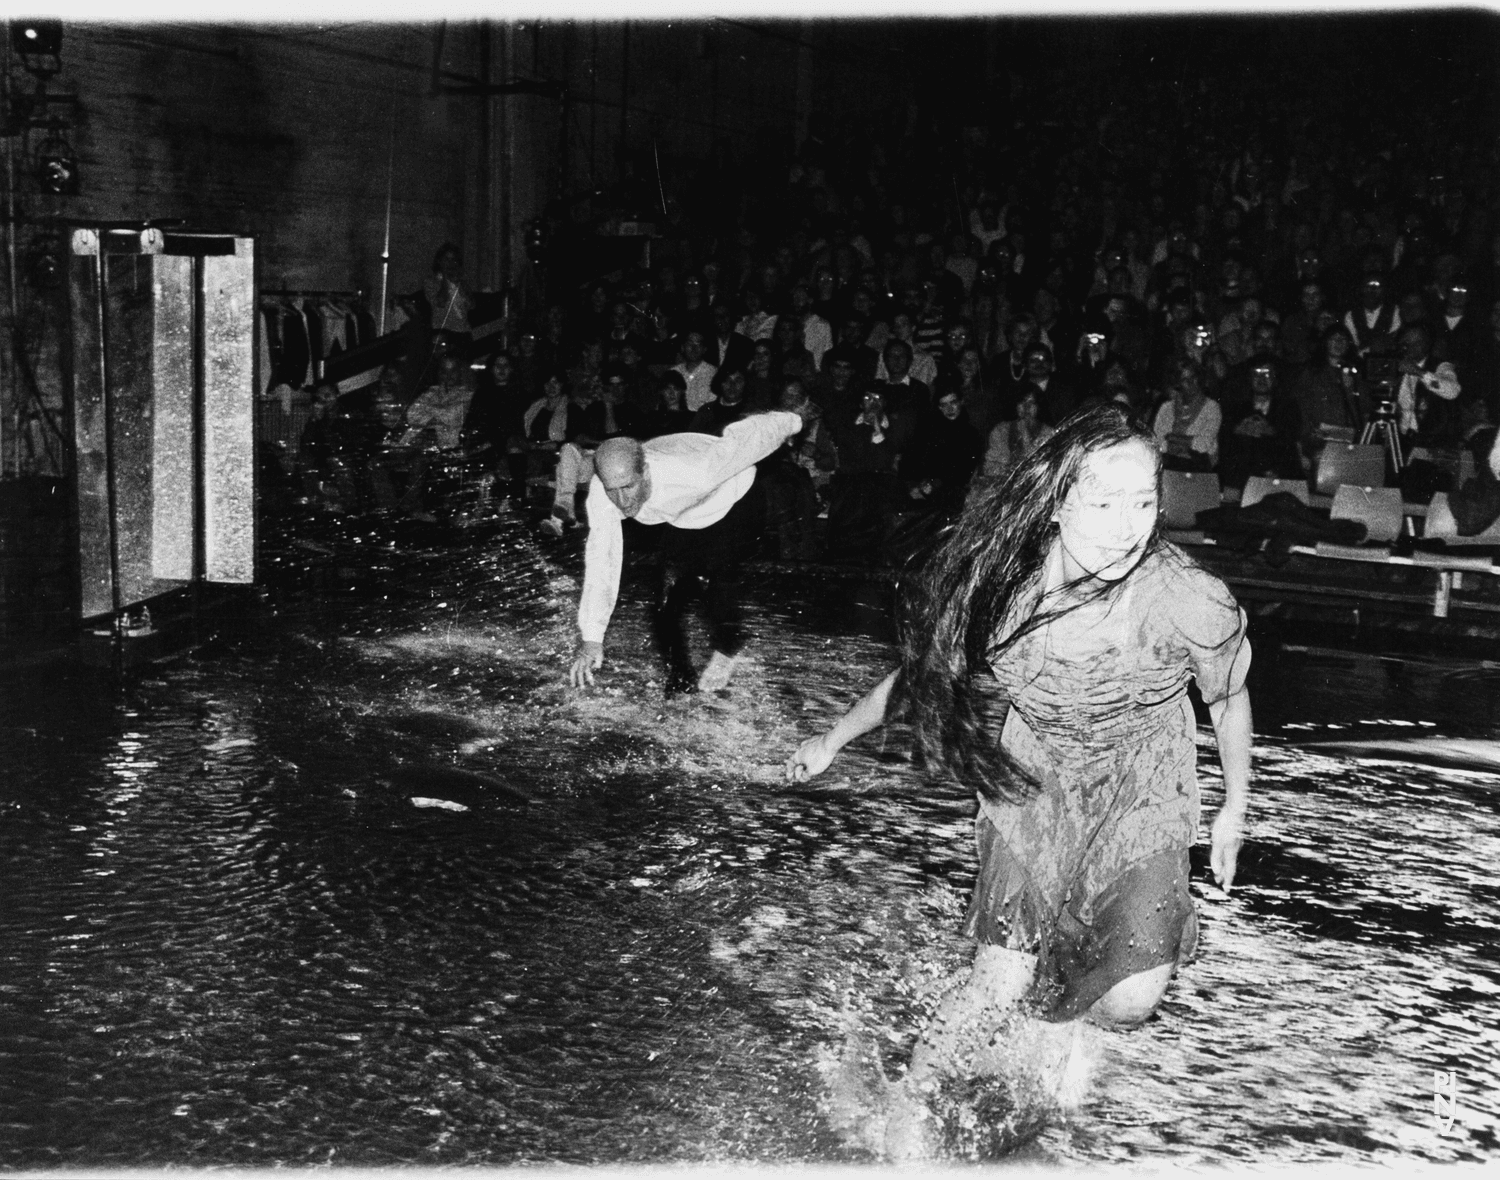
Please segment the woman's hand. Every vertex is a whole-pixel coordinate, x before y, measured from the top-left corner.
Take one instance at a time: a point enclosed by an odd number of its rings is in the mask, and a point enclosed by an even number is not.
[[[804,741],[786,763],[786,775],[789,781],[803,782],[820,773],[830,764],[836,752],[826,740],[827,735],[822,735]]]
[[[1210,867],[1216,882],[1226,893],[1230,891],[1236,872],[1238,855],[1243,842],[1243,827],[1245,814],[1243,809],[1225,807],[1220,810],[1212,824],[1211,835]]]

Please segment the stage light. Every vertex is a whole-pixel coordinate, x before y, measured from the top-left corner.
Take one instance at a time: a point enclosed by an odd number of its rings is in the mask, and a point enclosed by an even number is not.
[[[534,219],[527,224],[526,241],[526,252],[530,260],[535,264],[540,264],[547,252],[547,237],[545,223],[540,219]]]
[[[54,126],[51,133],[37,149],[37,177],[43,191],[58,195],[75,195],[79,190],[79,166],[75,153],[58,126]]]
[[[24,67],[30,72],[40,77],[48,77],[60,71],[60,55],[62,40],[62,22],[58,20],[11,21],[10,28],[12,50],[19,56]]]

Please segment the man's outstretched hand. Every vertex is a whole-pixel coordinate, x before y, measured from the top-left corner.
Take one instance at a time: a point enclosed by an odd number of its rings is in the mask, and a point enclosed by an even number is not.
[[[594,673],[602,667],[603,659],[602,643],[586,641],[581,641],[578,652],[570,668],[569,677],[570,682],[574,688],[592,687],[594,683]]]

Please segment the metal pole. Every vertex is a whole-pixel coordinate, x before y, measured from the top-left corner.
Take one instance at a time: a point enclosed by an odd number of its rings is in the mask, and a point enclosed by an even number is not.
[[[16,277],[16,230],[14,136],[6,136],[6,176],[7,206],[6,217],[7,269],[10,321],[8,328],[9,347],[6,351],[4,370],[8,377],[7,387],[13,403],[14,427],[11,436],[11,444],[14,454],[14,475],[21,476],[21,459],[19,441],[20,397],[15,356],[18,315],[18,299]],[[11,76],[11,47],[6,37],[3,79],[6,113],[13,111],[13,82]],[[4,438],[0,435],[0,477],[4,474]],[[3,414],[0,414],[0,430],[3,430]]]
[[[97,230],[98,245],[94,260],[94,267],[97,289],[97,324],[99,344],[99,371],[105,444],[106,501],[107,505],[112,614],[112,667],[117,678],[122,675],[124,667],[123,645],[125,624],[121,591],[113,401],[109,382],[105,245],[106,233],[102,227]]]
[[[381,336],[385,335],[385,314],[387,306],[390,234],[392,203],[392,192],[394,157],[395,117],[395,99],[393,95],[392,106],[384,235],[381,259],[382,267],[381,274],[380,303],[377,324],[377,335]]]
[[[499,173],[497,180],[499,193],[499,286],[507,291],[511,285],[513,265],[511,170],[511,132],[510,125],[511,109],[509,96],[502,95],[497,98],[498,150],[495,157]],[[499,28],[499,55],[501,77],[507,79],[513,77],[514,44],[511,31],[502,23]],[[506,338],[505,344],[509,344],[509,302],[507,299]]]

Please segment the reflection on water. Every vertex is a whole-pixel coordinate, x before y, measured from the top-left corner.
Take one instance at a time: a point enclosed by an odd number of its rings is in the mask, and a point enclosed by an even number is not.
[[[506,533],[481,552],[332,560],[316,598],[292,599],[257,638],[168,666],[122,695],[62,671],[7,685],[0,719],[9,756],[0,801],[0,1165],[16,1166],[869,1160],[885,1076],[896,1077],[939,990],[969,955],[956,930],[974,870],[970,801],[924,782],[905,759],[899,734],[856,744],[820,781],[788,786],[779,765],[796,742],[827,723],[883,670],[882,598],[867,587],[766,574],[752,586],[757,643],[728,695],[664,702],[637,591],[625,593],[601,690],[580,696],[563,687],[574,580]],[[1023,1040],[996,1083],[949,1094],[947,1149],[957,1157],[1003,1149],[1029,1161],[1444,1161],[1494,1158],[1500,1082],[1500,980],[1492,950],[1500,917],[1498,778],[1480,756],[1496,733],[1492,668],[1260,645],[1254,684],[1260,739],[1251,835],[1234,895],[1219,894],[1194,855],[1203,944],[1154,1021],[1131,1035],[1088,1030],[1073,1056],[1077,1104],[1025,1092]],[[1444,1134],[1433,1120],[1433,1070],[1457,1071],[1459,1122]],[[1211,740],[1204,740],[1205,799],[1218,798]]]

